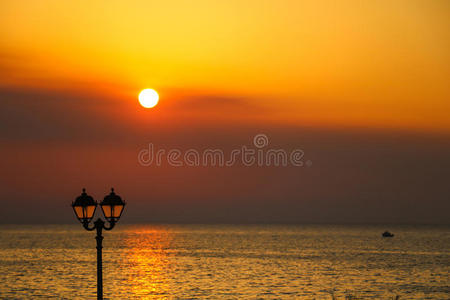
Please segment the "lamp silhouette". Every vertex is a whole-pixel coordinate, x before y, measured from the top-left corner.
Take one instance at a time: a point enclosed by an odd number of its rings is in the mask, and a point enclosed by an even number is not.
[[[97,253],[97,299],[99,300],[103,299],[102,261],[102,242],[103,238],[102,233],[102,229],[109,230],[113,229],[120,218],[124,209],[126,203],[122,200],[120,196],[116,195],[113,188],[111,188],[111,193],[105,196],[102,202],[100,203],[101,209],[105,218],[109,224],[109,226],[105,226],[105,222],[100,217],[94,222],[92,227],[89,225],[95,214],[98,204],[89,194],[88,196],[84,187],[82,194],[76,198],[72,205],[72,207],[76,216],[86,230],[91,231],[96,230],[97,234],[96,236],[97,246],[96,245]]]

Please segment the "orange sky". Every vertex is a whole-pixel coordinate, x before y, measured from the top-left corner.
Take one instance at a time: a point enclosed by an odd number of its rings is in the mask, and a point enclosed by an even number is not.
[[[190,99],[197,99],[195,114],[200,118],[233,117],[239,119],[265,121],[303,125],[396,128],[450,132],[450,83],[450,5],[446,1],[295,1],[111,1],[3,1],[0,5],[0,65],[1,86],[9,88],[63,89],[69,94],[95,95],[100,105],[107,96],[123,101],[130,114],[136,114],[134,106],[139,90],[150,86],[161,93],[160,114],[171,114],[166,107],[178,107]],[[232,99],[245,102],[246,109],[234,108]],[[188,119],[184,109],[171,113]],[[225,99],[219,104],[209,101],[211,97]],[[223,106],[227,99],[231,101],[224,113]]]
[[[75,222],[69,203],[85,188],[98,200],[113,187],[128,203],[123,221],[138,222],[362,222],[448,223],[450,210],[448,182],[450,175],[450,1],[344,1],[262,1],[88,1],[2,0],[0,4],[0,128],[1,200],[0,222]],[[230,167],[202,167],[142,166],[137,155],[152,142],[157,149],[223,149],[226,154],[242,146],[250,146],[256,134],[268,135],[270,149],[301,149],[312,165],[303,167],[245,167],[241,164]],[[154,109],[146,109],[138,104],[138,92],[145,88],[155,88],[160,94],[160,103]]]

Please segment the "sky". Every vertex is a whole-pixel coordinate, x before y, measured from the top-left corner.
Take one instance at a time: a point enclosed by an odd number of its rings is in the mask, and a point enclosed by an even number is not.
[[[450,218],[449,186],[450,168],[450,5],[447,1],[147,1],[4,1],[0,2],[0,140],[2,173],[0,177],[1,200],[0,223],[70,223],[73,218],[69,205],[83,187],[99,201],[112,187],[129,203],[123,217],[125,222],[250,223],[254,222],[299,223],[313,222],[328,223],[447,223]],[[243,146],[254,147],[253,138],[259,133],[268,137],[268,149],[301,150],[310,165],[280,167],[237,164],[229,167],[205,166],[174,167],[167,164],[146,166],[139,163],[139,153],[151,143],[155,148],[188,150],[221,149],[225,154]],[[156,108],[146,109],[138,104],[138,94],[144,88],[152,88],[159,92],[160,100]]]

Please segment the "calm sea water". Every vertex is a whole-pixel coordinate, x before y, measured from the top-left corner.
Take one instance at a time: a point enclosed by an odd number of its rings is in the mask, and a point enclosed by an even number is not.
[[[338,299],[351,295],[358,298],[389,299],[397,295],[402,299],[450,299],[450,227],[392,226],[388,229],[395,233],[395,238],[381,238],[381,233],[387,228],[376,226],[357,226],[301,225],[295,226],[261,225],[124,225],[119,223],[113,231],[104,233],[104,288],[105,298],[114,299],[258,299],[331,299],[333,294]],[[12,299],[94,299],[96,294],[96,254],[94,233],[86,231],[79,224],[43,226],[0,225],[0,299]]]

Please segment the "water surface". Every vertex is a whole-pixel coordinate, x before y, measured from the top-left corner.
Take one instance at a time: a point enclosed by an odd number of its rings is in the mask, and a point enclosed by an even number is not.
[[[381,234],[386,228],[378,226],[283,225],[125,225],[119,223],[115,230],[104,233],[104,298],[115,299],[258,299],[331,299],[331,295],[340,298],[350,295],[366,299],[388,299],[399,294],[402,299],[448,299],[450,294],[449,281],[450,261],[450,228],[443,226],[392,226],[388,228],[395,233],[395,238],[381,238]],[[0,225],[0,298],[28,299],[32,298],[79,299],[94,299],[96,294],[96,254],[94,233],[85,231],[80,224],[72,225]]]

